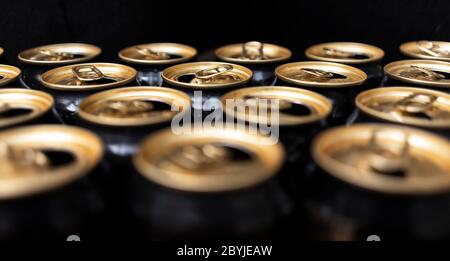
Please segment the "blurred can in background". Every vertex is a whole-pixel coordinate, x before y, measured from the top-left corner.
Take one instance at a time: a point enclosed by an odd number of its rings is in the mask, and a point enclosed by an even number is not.
[[[215,50],[215,54],[218,59],[225,62],[244,65],[251,69],[253,73],[251,84],[254,86],[269,86],[275,84],[275,77],[274,70],[280,63],[285,62],[291,58],[292,52],[287,48],[277,45],[255,41],[251,41],[249,42],[234,44],[223,46]]]
[[[128,47],[119,51],[118,55],[121,60],[125,62],[134,64],[138,72],[137,73],[136,81],[139,85],[148,86],[160,86],[163,84],[163,80],[161,76],[162,71],[169,66],[193,60],[197,54],[197,50],[191,46],[175,43],[150,43],[146,44],[142,44]]]

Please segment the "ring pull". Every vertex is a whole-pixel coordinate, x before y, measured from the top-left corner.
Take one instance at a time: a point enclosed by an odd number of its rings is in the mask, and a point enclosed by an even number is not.
[[[139,53],[145,57],[146,59],[153,60],[166,60],[170,59],[170,54],[165,52],[155,51],[149,48],[141,47],[137,46],[139,47],[136,47],[138,53]]]
[[[395,108],[401,111],[409,113],[423,113],[427,111],[431,108],[433,104],[433,103],[439,98],[435,96],[430,94],[420,93],[414,93],[402,99],[395,103]]]
[[[429,41],[419,41],[415,43],[418,49],[432,56],[437,57],[449,57],[450,55],[450,51],[446,50],[439,45],[439,44]]]
[[[242,48],[242,57],[250,60],[261,60],[265,58],[264,53],[264,44],[260,42],[256,41],[251,41],[249,42],[243,43]]]
[[[0,141],[0,175],[10,175],[14,173],[25,171],[39,172],[43,170],[48,169],[50,162],[47,156],[42,152],[38,150],[29,148],[24,149],[11,146],[4,141]]]
[[[439,73],[433,71],[429,69],[414,65],[409,66],[414,69],[413,70],[409,72],[414,74],[415,75],[411,75],[416,77],[421,76],[417,74],[422,74],[422,76],[430,80],[438,80],[447,78],[443,75]]]
[[[58,52],[48,49],[40,49],[39,51],[38,49],[39,54],[54,58],[54,60],[58,61],[65,60],[69,60],[74,58],[74,54],[67,52]]]
[[[108,79],[114,81],[119,81],[123,79],[121,78],[108,76],[102,73],[96,66],[92,65],[78,65],[80,66],[76,66],[72,67],[72,72],[76,78],[78,80],[83,83],[91,82],[96,81],[103,79]]]
[[[225,65],[221,65],[214,67],[201,70],[195,73],[195,77],[199,79],[208,79],[216,77],[225,73],[233,70],[233,66],[232,65],[224,64]]]
[[[379,131],[377,130],[373,130],[368,145],[369,149],[368,162],[369,166],[376,171],[382,173],[387,174],[405,171],[407,169],[410,162],[409,149],[410,145],[408,140],[409,138],[408,134],[404,134],[404,140],[402,145],[399,151],[393,151],[378,143],[377,139]]]
[[[111,100],[103,104],[93,113],[100,116],[117,117],[128,117],[151,112],[154,108],[153,103],[137,100],[133,100],[129,101],[125,100]]]
[[[311,80],[308,78],[313,78],[314,80],[321,81],[327,81],[333,78],[333,73],[318,69],[308,68],[302,68],[300,69],[301,73],[297,75],[298,78],[302,79]]]

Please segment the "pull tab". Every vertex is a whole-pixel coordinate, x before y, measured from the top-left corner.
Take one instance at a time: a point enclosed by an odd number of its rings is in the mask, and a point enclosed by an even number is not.
[[[8,103],[4,102],[0,102],[0,113],[2,113],[8,111],[10,109],[10,105]]]
[[[385,174],[390,174],[405,171],[408,167],[410,161],[409,154],[409,148],[410,146],[408,140],[409,139],[407,134],[405,134],[403,143],[401,149],[397,152],[390,150],[377,142],[378,130],[373,130],[370,140],[368,145],[370,153],[368,157],[368,162],[370,167],[378,172]]]
[[[439,98],[435,96],[430,94],[420,93],[414,93],[402,99],[395,103],[395,108],[401,111],[409,113],[423,113],[430,109],[430,108],[433,104],[433,103]]]
[[[140,46],[136,47],[137,51],[146,58],[150,60],[166,60],[170,59],[170,54],[169,54],[165,52],[153,51],[153,50],[149,48],[139,47]]]
[[[170,157],[170,160],[177,165],[183,168],[190,170],[202,170],[214,167],[225,165],[229,160],[230,156],[228,151],[223,147],[219,145],[211,144],[206,144],[204,145],[191,145],[185,146],[179,151],[174,154]]]
[[[403,72],[402,76],[412,78],[417,78],[422,77],[428,80],[434,81],[437,80],[445,79],[446,77],[443,75],[426,68],[421,67],[413,65],[411,65],[412,70]]]
[[[429,41],[417,41],[416,44],[418,49],[432,56],[437,57],[448,57],[450,56],[450,52],[441,47],[439,44]]]
[[[327,81],[334,77],[333,73],[318,69],[308,68],[301,68],[300,71],[301,71],[300,74],[296,75],[298,78],[308,80],[323,81]]]
[[[95,81],[104,78],[104,75],[96,66],[92,65],[78,65],[80,66],[75,66],[71,69],[73,73],[77,79],[83,82]]]
[[[264,44],[260,42],[256,41],[252,41],[244,43],[243,42],[242,49],[242,54],[243,58],[251,60],[260,60],[265,58],[264,53]]]
[[[74,58],[74,54],[66,52],[56,52],[52,50],[48,49],[42,49],[38,50],[38,52],[43,55],[45,55],[52,58],[57,61],[73,59]]]
[[[20,174],[20,172],[39,172],[43,170],[48,169],[49,165],[49,160],[45,154],[40,151],[33,149],[29,148],[25,149],[16,148],[9,145],[5,141],[0,141],[0,176],[7,176]]]
[[[324,54],[330,57],[341,58],[350,58],[356,55],[355,53],[346,51],[340,50],[333,48],[325,47],[324,49],[323,47]]]
[[[93,113],[100,116],[117,117],[126,117],[135,116],[141,114],[147,113],[153,110],[154,107],[152,103],[138,100],[126,101],[128,100],[115,100],[111,101],[108,101],[102,104],[100,108]]]
[[[195,78],[191,80],[191,83],[197,84],[214,83],[224,83],[236,81],[240,79],[239,75],[229,74],[233,69],[233,66],[228,64],[224,64],[218,66],[205,69],[199,71],[195,73]]]

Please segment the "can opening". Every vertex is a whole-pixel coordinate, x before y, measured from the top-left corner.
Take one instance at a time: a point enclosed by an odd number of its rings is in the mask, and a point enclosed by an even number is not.
[[[450,79],[450,73],[431,69],[417,66],[411,64],[410,68],[400,72],[400,76],[409,78],[418,79],[433,80],[431,81],[440,80],[446,80]]]
[[[69,152],[65,151],[53,150],[49,150],[45,149],[40,151],[48,158],[50,167],[54,168],[62,166],[67,165],[75,161],[75,158],[73,154]]]
[[[0,119],[3,118],[9,118],[18,117],[24,115],[29,114],[33,112],[33,110],[26,108],[8,108],[3,110],[1,104],[0,105]]]

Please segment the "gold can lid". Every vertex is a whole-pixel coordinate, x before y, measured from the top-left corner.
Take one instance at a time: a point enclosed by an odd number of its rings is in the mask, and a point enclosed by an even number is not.
[[[145,139],[141,144],[137,153],[134,158],[134,165],[141,174],[148,179],[163,186],[175,189],[194,192],[218,192],[242,189],[256,185],[267,180],[276,174],[281,166],[284,159],[284,149],[278,142],[271,145],[261,145],[261,140],[265,137],[233,129],[206,128],[200,131],[194,131],[188,134],[176,135],[169,129],[158,132]]]
[[[17,79],[21,74],[21,70],[18,68],[13,66],[7,65],[0,65],[0,86],[3,86]]]
[[[331,175],[355,186],[383,193],[413,195],[442,193],[450,190],[450,142],[446,139],[434,134],[414,128],[385,124],[357,124],[350,127],[337,127],[321,133],[313,142],[312,151],[313,158],[319,166]]]
[[[361,64],[374,62],[380,60],[384,57],[384,51],[378,47],[371,45],[361,43],[349,42],[330,42],[315,45],[310,47],[305,51],[305,55],[310,59],[324,61],[341,63],[350,64]]]
[[[21,61],[28,64],[45,65],[59,65],[84,62],[93,59],[102,53],[100,48],[94,45],[81,43],[63,43],[61,44],[56,44],[40,46],[25,50],[19,53],[18,58]]]
[[[41,116],[47,112],[52,108],[54,101],[51,95],[40,91],[15,88],[9,89],[0,89],[0,128],[8,127],[35,119]]]
[[[54,189],[59,188],[80,178],[90,172],[102,158],[103,148],[101,141],[97,136],[83,129],[58,125],[36,125],[29,127],[22,127],[0,132],[0,199],[7,199],[20,197],[48,191]]]
[[[402,60],[387,64],[384,68],[384,72],[390,77],[397,80],[408,83],[427,86],[435,87],[450,88],[450,63],[446,62],[431,60]]]
[[[284,47],[278,45],[263,43],[256,41],[249,41],[251,42],[233,44],[220,47],[215,51],[216,57],[223,61],[240,64],[262,64],[286,61],[292,56],[292,52],[288,49]]]
[[[4,51],[4,50],[1,46],[0,48],[0,57],[3,55]]]
[[[191,106],[191,101],[189,96],[183,92],[169,88],[159,87],[148,87],[140,86],[138,87],[129,87],[110,90],[94,94],[88,97],[81,102],[78,113],[81,118],[94,123],[113,126],[141,126],[161,123],[169,121],[178,113]],[[176,111],[172,111],[172,106],[175,106],[180,110]]]
[[[279,66],[275,69],[275,73],[278,78],[289,83],[303,86],[316,87],[330,87],[328,88],[347,87],[361,85],[366,81],[367,77],[366,73],[361,70],[354,67],[342,64],[326,62],[299,62],[284,64]]]
[[[414,58],[427,59],[447,61],[450,61],[450,42],[436,41],[420,40],[422,41],[414,41],[403,43],[400,47],[400,51],[405,55]]]
[[[53,89],[71,91],[87,91],[96,90],[121,86],[134,81],[137,73],[135,69],[125,65],[110,63],[87,63],[85,64],[79,64],[60,67],[47,71],[41,75],[41,81],[44,86]]]
[[[192,63],[186,63],[172,66],[166,69],[162,73],[162,78],[168,83],[176,86],[189,88],[202,89],[211,89],[231,87],[245,84],[251,79],[253,74],[251,70],[245,67],[236,64],[217,62],[194,62]]]
[[[226,93],[221,99],[222,104],[226,113],[240,120],[253,123],[274,124],[283,126],[307,124],[319,121],[327,117],[332,108],[331,102],[325,97],[317,93],[299,88],[276,86],[260,86],[256,87],[243,88]],[[234,103],[235,105],[246,106],[247,108],[239,110],[236,106],[227,105],[227,101]],[[273,117],[272,113],[276,113],[276,122],[272,122]],[[272,112],[273,106],[276,106],[276,112]],[[273,100],[278,103],[272,104]],[[259,114],[260,110],[265,111]]]
[[[142,44],[128,47],[119,51],[118,55],[121,60],[132,63],[141,64],[159,65],[172,64],[184,62],[193,59],[197,54],[197,50],[190,46],[182,44],[174,43],[149,43],[147,44]]]
[[[430,128],[446,128],[450,129],[450,95],[442,92],[419,88],[403,87],[388,87],[384,88],[377,88],[365,91],[359,94],[356,98],[356,104],[359,109],[370,116],[392,122]]]

